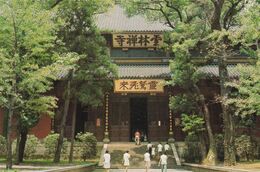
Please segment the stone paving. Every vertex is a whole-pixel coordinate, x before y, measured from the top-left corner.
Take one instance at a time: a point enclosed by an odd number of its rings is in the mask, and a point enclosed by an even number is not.
[[[191,171],[179,169],[167,169],[167,172],[193,172]],[[128,172],[145,172],[145,169],[128,169]],[[110,169],[109,172],[125,172],[125,170],[123,169]],[[148,172],[161,172],[161,170],[159,169],[149,169]],[[104,170],[102,169],[98,169],[93,172],[104,172]]]

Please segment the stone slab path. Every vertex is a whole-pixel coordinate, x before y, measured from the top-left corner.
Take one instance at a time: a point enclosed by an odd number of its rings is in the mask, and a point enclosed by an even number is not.
[[[167,169],[167,172],[193,172],[191,171],[179,169]],[[128,169],[128,172],[145,172],[145,169]],[[126,172],[122,169],[110,169],[109,172]],[[161,170],[159,169],[151,169],[147,172],[161,172]],[[98,169],[93,172],[104,172],[104,170],[102,169]]]

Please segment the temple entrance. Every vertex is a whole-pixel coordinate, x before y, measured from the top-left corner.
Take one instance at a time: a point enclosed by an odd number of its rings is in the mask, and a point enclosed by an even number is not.
[[[131,121],[130,128],[130,140],[133,141],[134,141],[134,133],[138,130],[141,134],[141,141],[147,141],[148,133],[148,128],[147,109],[147,98],[145,97],[132,97],[134,98],[130,98],[130,117]]]

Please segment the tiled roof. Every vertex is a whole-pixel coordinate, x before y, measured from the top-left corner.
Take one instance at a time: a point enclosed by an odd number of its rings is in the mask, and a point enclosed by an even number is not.
[[[169,27],[162,23],[158,21],[149,21],[144,17],[140,15],[130,16],[129,16],[124,12],[123,8],[118,5],[115,5],[115,6],[105,13],[97,15],[95,20],[98,28],[103,31],[117,31],[115,32],[124,31],[150,31],[159,32],[168,30],[172,30]]]
[[[199,71],[200,71],[210,77],[219,77],[219,69],[217,65],[207,65],[199,67]],[[237,77],[239,76],[239,72],[236,68],[235,69],[236,65],[228,65],[227,67],[229,76],[232,77]]]
[[[168,65],[119,65],[118,68],[118,72],[119,78],[154,78],[165,77],[163,78],[169,77],[170,71],[170,69]]]
[[[166,78],[170,78],[170,69],[169,65],[162,65],[142,64],[138,64],[134,65],[133,64],[129,65],[118,65],[118,77],[121,78]],[[209,77],[219,77],[218,69],[218,65],[207,65],[205,66],[199,67],[199,69],[198,70],[205,74]],[[230,77],[238,77],[240,72],[236,70],[235,65],[229,65],[228,68],[228,72]],[[65,77],[68,73],[68,70],[64,69],[62,71],[61,69],[59,74],[57,74],[60,79]]]
[[[119,69],[118,74],[119,72],[119,78],[140,78],[138,77],[145,78],[169,78],[170,76],[170,69],[168,65],[119,65]],[[218,77],[219,75],[218,70],[218,66],[216,65],[208,65],[200,67],[199,66],[199,71],[200,71],[210,77]],[[236,77],[239,76],[239,72],[236,70],[234,65],[229,65],[228,68],[229,75],[232,77]]]

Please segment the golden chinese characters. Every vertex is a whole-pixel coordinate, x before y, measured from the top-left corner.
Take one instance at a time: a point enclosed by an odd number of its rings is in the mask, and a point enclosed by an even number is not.
[[[113,34],[113,47],[132,48],[153,48],[162,46],[163,42],[163,38],[162,34],[150,34],[147,33],[143,34]]]
[[[123,79],[121,80],[115,80],[114,83],[114,91],[117,92],[154,92],[163,92],[164,80],[148,79]]]

